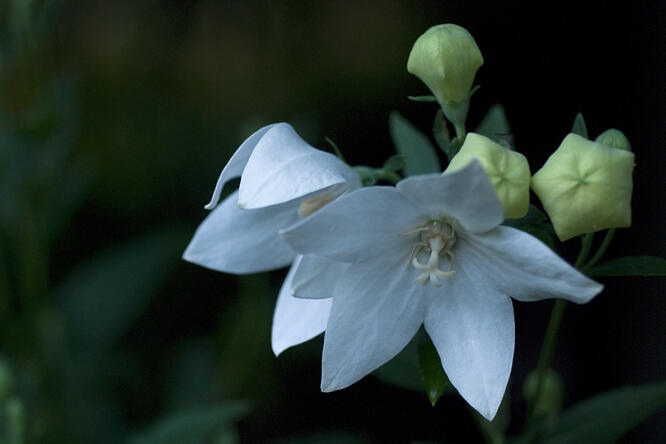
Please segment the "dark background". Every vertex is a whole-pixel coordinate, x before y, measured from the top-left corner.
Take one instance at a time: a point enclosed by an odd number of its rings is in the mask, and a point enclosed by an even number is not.
[[[20,323],[2,328],[5,358],[18,377],[16,392],[25,401],[33,442],[117,442],[175,409],[229,399],[249,399],[254,409],[237,425],[241,442],[262,442],[323,430],[345,431],[373,442],[407,442],[411,440],[475,441],[480,439],[464,402],[457,396],[445,397],[432,409],[424,395],[394,388],[371,377],[333,395],[319,393],[321,337],[276,358],[270,352],[270,328],[273,306],[284,271],[242,278],[209,271],[178,260],[200,220],[221,168],[244,138],[265,123],[287,120],[313,145],[328,150],[324,137],[333,138],[351,164],[378,166],[394,151],[388,132],[388,113],[395,108],[429,135],[435,104],[409,102],[405,96],[429,94],[422,82],[406,72],[406,58],[415,39],[431,25],[453,21],[471,31],[485,57],[468,120],[472,128],[494,102],[505,106],[517,145],[535,172],[570,130],[575,113],[583,112],[592,138],[611,126],[626,132],[636,155],[632,229],[618,230],[607,257],[642,254],[666,256],[665,144],[666,6],[663,2],[589,2],[341,1],[245,2],[117,1],[34,2],[23,26],[10,17],[11,1],[4,7],[1,103],[4,127],[44,159],[54,133],[67,124],[68,151],[54,173],[42,180],[36,162],[24,160],[15,180],[30,179],[2,231],[14,305],[21,312]],[[666,304],[663,278],[606,278],[606,290],[589,304],[567,307],[554,364],[566,381],[565,405],[617,386],[661,380],[666,376]],[[126,319],[114,321],[118,332],[97,354],[87,353],[88,338],[76,343],[75,296],[68,296],[66,283],[87,262],[96,270],[110,247],[138,248],[117,274],[116,282],[151,282],[143,300]],[[535,365],[552,302],[516,303],[516,347],[510,392],[513,402],[511,431],[519,431],[526,411],[520,384]],[[32,219],[35,233],[47,233],[55,225],[24,210],[67,199],[61,181],[80,176],[80,191],[52,240],[39,240],[42,262],[21,258],[33,236],[22,236]],[[627,437],[627,442],[656,442],[666,439],[666,417],[662,412]],[[54,364],[38,344],[55,336],[54,329],[64,338],[54,353],[69,366]],[[158,259],[151,269],[139,252],[146,238]],[[20,299],[24,293],[40,295],[33,311]],[[578,247],[575,240],[563,246],[563,254],[572,261]],[[46,119],[34,108],[56,96]],[[123,299],[116,294],[102,301],[110,306]]]

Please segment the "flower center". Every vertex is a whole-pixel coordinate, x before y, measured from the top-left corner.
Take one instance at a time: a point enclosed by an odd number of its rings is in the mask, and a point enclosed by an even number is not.
[[[346,189],[346,184],[342,183],[333,186],[327,190],[307,199],[303,200],[299,206],[298,211],[299,218],[304,218],[312,214],[327,204],[331,202],[343,194]]]
[[[444,218],[431,221],[424,225],[404,234],[411,234],[418,233],[418,237],[410,255],[407,267],[412,266],[421,273],[417,276],[416,281],[424,286],[428,280],[434,287],[442,287],[439,278],[445,278],[450,276],[454,273],[453,266],[454,255],[452,250],[456,242],[455,224],[455,220]],[[447,259],[450,264],[448,271],[444,271],[439,268],[440,259]],[[420,259],[428,259],[423,263]]]

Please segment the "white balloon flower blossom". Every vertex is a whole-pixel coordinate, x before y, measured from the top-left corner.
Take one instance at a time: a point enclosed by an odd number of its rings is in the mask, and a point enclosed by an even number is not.
[[[219,178],[211,201],[205,208],[213,210],[198,228],[182,257],[186,260],[216,271],[240,274],[252,273],[281,268],[294,261],[279,293],[274,315],[272,333],[272,348],[276,355],[288,348],[315,337],[325,330],[332,301],[323,295],[324,287],[317,284],[320,275],[327,280],[329,274],[339,272],[347,266],[319,257],[297,255],[278,234],[279,230],[294,224],[348,191],[361,186],[358,176],[354,171],[335,156],[311,147],[287,123],[278,123],[261,128],[244,141],[225,166]],[[229,180],[241,176],[240,188],[218,205],[223,187]],[[296,292],[308,299],[293,297]]]
[[[602,286],[577,271],[537,239],[521,231],[500,225],[503,219],[502,207],[488,177],[477,160],[460,170],[446,175],[414,176],[403,180],[394,187],[369,187],[351,192],[295,226],[281,232],[286,240],[301,254],[318,254],[350,265],[326,285],[334,288],[333,303],[324,338],[321,390],[326,392],[342,389],[359,380],[388,361],[401,351],[423,325],[438,351],[443,367],[451,382],[466,401],[489,420],[495,416],[507,384],[512,364],[514,345],[514,321],[511,297],[521,301],[533,301],[551,297],[565,298],[577,303],[587,302],[602,290]]]

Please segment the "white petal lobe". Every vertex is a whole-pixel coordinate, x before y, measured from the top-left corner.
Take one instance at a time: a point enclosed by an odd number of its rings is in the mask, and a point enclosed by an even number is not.
[[[274,314],[271,339],[273,353],[277,356],[288,348],[302,343],[315,337],[323,332],[326,327],[332,303],[331,299],[312,300],[295,298],[290,292],[291,282],[295,271],[301,261],[302,256],[298,256],[286,277],[279,294]]]
[[[434,219],[447,216],[457,219],[465,230],[475,233],[487,231],[500,224],[503,219],[503,210],[489,179],[479,162],[475,160],[460,170],[442,175],[433,174],[409,177],[398,183],[397,188],[404,196]]]
[[[423,287],[414,284],[413,277],[414,273],[406,274],[403,261],[396,261],[396,257],[389,257],[352,265],[347,269],[335,289],[332,307],[324,342],[321,389],[328,392],[344,388],[359,380],[398,354],[409,342],[423,323],[424,309]]]
[[[297,203],[291,203],[263,209],[249,210],[240,209],[236,203],[238,193],[235,192],[228,197],[208,215],[198,228],[183,255],[183,259],[214,270],[239,274],[260,272],[283,267],[289,264],[294,258],[296,254],[277,233],[280,228],[291,225],[298,220]]]
[[[460,253],[458,259],[463,267],[476,270],[477,275],[482,276],[491,282],[500,292],[522,301],[534,301],[546,298],[563,298],[576,303],[586,303],[601,291],[603,286],[584,275],[565,261],[539,240],[528,234],[510,227],[499,226],[495,229],[477,236],[469,236],[466,249]]]
[[[448,279],[446,286],[439,291],[433,289],[429,290],[429,303],[425,320],[425,327],[439,354],[444,369],[451,382],[465,400],[488,420],[492,420],[496,413],[506,388],[512,365],[515,338],[513,310],[510,298],[498,292],[481,276],[468,274],[468,270],[461,266],[457,266],[455,274]]]
[[[401,255],[406,264],[411,247],[411,238],[403,234],[428,220],[425,216],[392,187],[370,187],[354,191],[337,199],[298,224],[280,232],[289,244],[301,254],[317,254],[340,262],[360,262],[382,254]]]

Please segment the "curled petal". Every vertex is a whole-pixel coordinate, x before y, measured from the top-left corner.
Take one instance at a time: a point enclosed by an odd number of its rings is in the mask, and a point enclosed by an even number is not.
[[[290,125],[283,123],[273,126],[258,142],[247,163],[241,179],[239,198],[239,205],[244,208],[255,208],[278,204],[324,190],[343,183],[347,189],[360,188],[360,180],[355,172],[334,155],[314,148],[305,142]]]
[[[232,156],[221,173],[216,184],[211,200],[205,207],[205,209],[211,210],[216,206],[219,201],[222,190],[226,182],[241,175],[251,155],[257,144],[266,133],[272,128],[277,125],[287,125],[283,123],[281,124],[274,124],[266,126],[258,130],[245,140]]]

